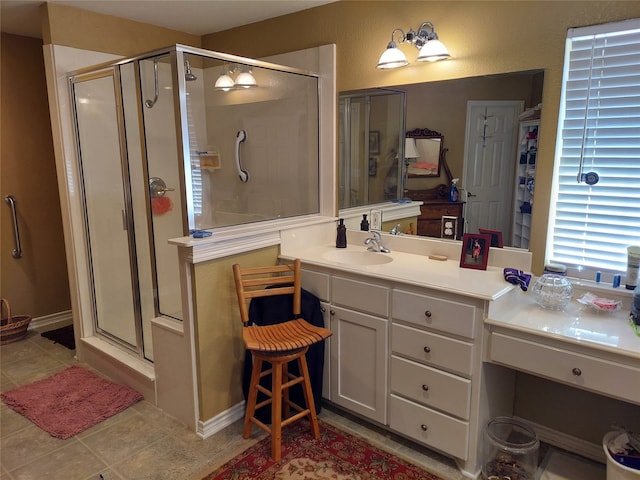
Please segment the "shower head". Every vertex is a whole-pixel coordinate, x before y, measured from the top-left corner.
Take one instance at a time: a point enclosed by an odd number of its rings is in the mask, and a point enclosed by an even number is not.
[[[197,80],[197,77],[192,73],[189,61],[187,59],[185,62],[186,73],[185,74],[185,80],[188,81],[193,81]]]

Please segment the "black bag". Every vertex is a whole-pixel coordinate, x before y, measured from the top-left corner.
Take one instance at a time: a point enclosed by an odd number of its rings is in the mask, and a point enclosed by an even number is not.
[[[260,326],[277,324],[292,320],[293,304],[293,295],[277,295],[277,296],[253,298],[249,306],[249,323]],[[306,354],[310,380],[317,414],[321,412],[324,356],[325,345],[323,341],[310,346]],[[319,298],[302,288],[301,293],[301,317],[314,326],[324,327],[324,318],[321,310]],[[247,350],[245,360],[243,379],[243,390],[245,399],[247,401],[253,362],[251,352]],[[306,404],[301,383],[289,388],[289,396],[291,401],[304,408]],[[271,424],[271,404],[257,410],[254,416],[266,424]],[[260,384],[271,391],[271,374],[261,378]],[[297,362],[290,362],[289,371],[295,375],[299,375]],[[266,395],[258,392],[257,404],[267,399]],[[265,363],[263,367],[263,371],[271,366]]]

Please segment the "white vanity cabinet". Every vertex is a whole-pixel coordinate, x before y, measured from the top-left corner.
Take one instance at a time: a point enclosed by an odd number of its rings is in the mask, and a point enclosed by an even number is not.
[[[302,274],[303,287],[320,298],[325,317],[325,325],[331,329],[333,334],[326,345],[323,386],[323,397],[344,408],[382,424],[387,424],[387,358],[389,305],[390,297],[388,287],[361,278],[304,269]]]
[[[461,469],[471,476],[478,474],[482,426],[493,415],[504,414],[511,405],[510,398],[504,398],[505,411],[480,406],[484,382],[490,374],[482,364],[480,344],[487,302],[481,299],[421,287],[397,281],[388,281],[312,265],[303,265],[303,287],[321,297],[328,314],[328,324],[334,334],[330,339],[330,354],[325,364],[325,398],[347,410],[386,426],[392,431],[457,459]]]
[[[472,390],[474,378],[474,366],[478,363],[475,357],[477,349],[474,344],[479,320],[476,305],[465,301],[464,297],[444,300],[440,294],[427,291],[417,292],[397,288],[393,290],[392,301],[390,399],[389,425],[392,429],[413,439],[463,460],[467,460],[469,449]]]

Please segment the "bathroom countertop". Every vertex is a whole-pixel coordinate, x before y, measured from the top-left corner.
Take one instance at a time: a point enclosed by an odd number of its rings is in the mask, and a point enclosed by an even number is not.
[[[284,250],[281,254],[281,258],[291,260],[299,257],[303,263],[345,272],[364,275],[374,278],[408,284],[485,300],[495,300],[516,287],[504,280],[502,268],[489,266],[486,271],[459,267],[459,258],[442,261],[429,259],[427,255],[421,255],[394,250],[388,253],[367,252],[366,246],[350,245],[345,249],[336,249],[335,245],[326,244],[305,247],[301,246]],[[392,262],[375,265],[365,265],[341,262],[331,257],[338,251],[353,252],[366,252],[370,255],[382,255],[392,258]]]
[[[548,310],[536,305],[533,293],[515,290],[490,306],[489,318],[485,319],[485,324],[535,335],[625,356],[640,361],[640,338],[635,333],[629,321],[630,303],[630,296],[621,291],[617,292],[611,291],[598,296],[622,300],[622,308],[614,312],[600,312],[579,303],[576,299],[581,297],[585,289],[576,290],[575,286],[572,302],[562,311]]]

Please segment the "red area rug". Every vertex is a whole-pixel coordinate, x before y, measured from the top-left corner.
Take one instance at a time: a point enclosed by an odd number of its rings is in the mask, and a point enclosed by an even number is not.
[[[351,435],[323,422],[320,423],[320,440],[313,439],[307,421],[299,421],[284,429],[282,433],[282,458],[280,462],[274,462],[271,458],[271,438],[267,437],[208,475],[202,480],[242,480],[247,479],[270,480],[319,480],[323,479],[342,480],[440,480],[438,477],[369,444],[362,439]]]
[[[109,381],[80,366],[74,365],[45,379],[2,393],[0,397],[11,408],[27,418],[54,437],[65,439],[73,436],[126,409],[144,398],[141,394],[132,388]]]

